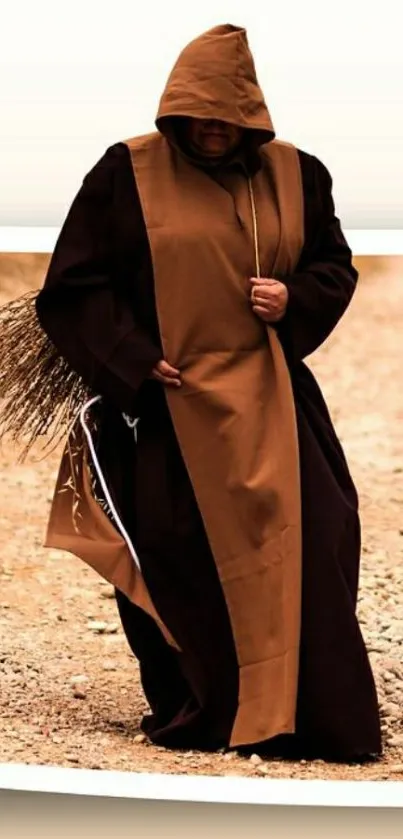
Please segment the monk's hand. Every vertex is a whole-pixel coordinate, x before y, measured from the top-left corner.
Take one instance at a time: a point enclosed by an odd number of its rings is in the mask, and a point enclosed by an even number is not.
[[[264,321],[268,323],[280,321],[284,317],[288,302],[288,288],[281,282],[271,278],[251,278],[251,302],[254,313]]]
[[[164,360],[160,360],[151,372],[151,377],[163,384],[169,386],[179,387],[181,384],[180,371],[169,364]]]

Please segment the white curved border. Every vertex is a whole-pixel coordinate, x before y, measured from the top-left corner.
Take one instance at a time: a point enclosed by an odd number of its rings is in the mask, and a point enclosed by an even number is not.
[[[0,789],[55,793],[103,797],[144,799],[164,801],[239,804],[278,805],[363,808],[403,808],[403,782],[307,780],[290,780],[263,778],[197,776],[81,769],[17,764],[0,764]]]
[[[52,253],[61,228],[55,227],[5,227],[0,227],[0,252]],[[364,230],[342,229],[354,254],[361,256],[403,255],[403,229],[390,229],[386,230],[376,229]]]

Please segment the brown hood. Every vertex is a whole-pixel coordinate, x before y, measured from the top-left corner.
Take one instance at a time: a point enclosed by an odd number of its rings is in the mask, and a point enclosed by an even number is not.
[[[173,117],[216,118],[253,131],[253,145],[260,145],[273,139],[275,135],[270,115],[257,79],[253,57],[249,48],[245,29],[228,24],[211,29],[189,43],[180,54],[170,74],[161,98],[155,125],[170,140],[174,140]]]

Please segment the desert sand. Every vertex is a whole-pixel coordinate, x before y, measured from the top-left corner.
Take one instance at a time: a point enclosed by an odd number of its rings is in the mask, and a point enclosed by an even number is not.
[[[382,711],[385,754],[380,762],[363,766],[349,766],[312,762],[263,762],[257,756],[247,759],[232,753],[207,754],[168,752],[147,743],[137,727],[146,706],[139,683],[138,669],[122,633],[111,588],[79,560],[69,554],[42,548],[61,447],[39,463],[35,453],[23,464],[17,463],[17,450],[5,440],[0,451],[2,502],[0,514],[1,583],[0,594],[0,755],[3,762],[170,773],[337,779],[403,779],[403,389],[402,384],[403,258],[356,259],[362,277],[351,306],[332,336],[309,360],[323,390],[360,494],[363,538],[359,616],[376,677]],[[0,303],[40,284],[48,261],[47,255],[0,256]]]

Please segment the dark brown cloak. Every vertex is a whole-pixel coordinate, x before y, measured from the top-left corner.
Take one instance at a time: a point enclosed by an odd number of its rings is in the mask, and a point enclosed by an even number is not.
[[[229,740],[237,705],[239,671],[227,608],[201,516],[175,434],[163,390],[147,376],[162,353],[155,299],[151,253],[129,153],[124,143],[111,147],[85,179],[62,228],[36,308],[41,324],[65,358],[103,399],[99,453],[119,510],[140,555],[144,578],[156,608],[180,645],[180,653],[169,647],[152,618],[117,592],[118,602],[127,637],[140,663],[143,685],[153,713],[142,725],[156,742],[176,746],[214,747]],[[297,418],[301,476],[303,555],[302,612],[297,737],[316,752],[347,756],[380,751],[379,719],[374,682],[355,613],[360,551],[360,532],[357,494],[320,390],[303,359],[325,340],[348,306],[357,278],[348,248],[335,215],[329,173],[317,159],[299,151],[304,199],[304,247],[294,272],[282,278],[289,290],[289,308],[277,331],[290,371]],[[137,446],[124,429],[121,412],[140,417]]]

